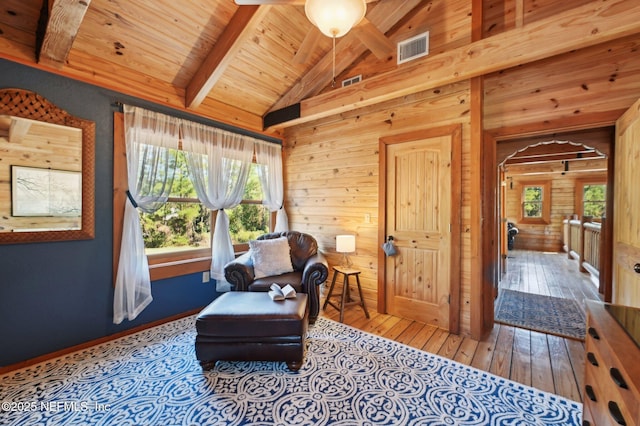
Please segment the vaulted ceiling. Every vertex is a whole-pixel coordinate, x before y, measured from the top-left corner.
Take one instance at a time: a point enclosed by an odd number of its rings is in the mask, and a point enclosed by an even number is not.
[[[322,35],[307,19],[304,12],[304,1],[293,0],[291,5],[238,6],[233,0],[147,0],[125,1],[101,0],[43,0],[27,0],[4,0],[0,14],[0,41],[10,57],[111,88],[206,115],[212,110],[223,111],[228,121],[251,127],[261,127],[259,122],[266,113],[294,104],[331,86],[333,74],[332,40]],[[382,62],[394,60],[396,44],[384,34],[412,34],[424,27],[422,10],[428,7],[429,2],[417,0],[399,1],[368,1],[367,15],[359,25],[344,37],[336,40],[336,74],[347,76],[349,68],[371,52]]]
[[[636,0],[602,1],[594,0],[552,15],[544,15],[529,23],[524,8],[512,28],[505,26],[503,18],[511,11],[504,9],[507,1],[368,0],[365,20],[345,36],[337,40],[335,62],[338,86],[332,88],[333,60],[331,39],[320,35],[306,18],[302,0],[262,0],[263,6],[238,5],[232,0],[4,0],[0,4],[0,57],[63,75],[143,99],[255,131],[263,131],[263,116],[289,106],[299,106],[300,119],[287,121],[285,127],[477,77],[640,32],[640,8]],[[428,57],[397,66],[395,48],[397,42],[429,30],[431,51]],[[340,80],[362,73],[363,83],[340,89]]]

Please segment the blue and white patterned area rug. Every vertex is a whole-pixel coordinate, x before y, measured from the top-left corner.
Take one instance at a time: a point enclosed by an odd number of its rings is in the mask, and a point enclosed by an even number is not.
[[[203,373],[194,356],[195,317],[190,317],[4,375],[0,377],[1,425],[329,425],[580,425],[582,404],[531,388],[321,317],[309,330],[307,355],[303,367],[296,373],[289,371],[284,363],[260,362],[219,362],[212,371]]]
[[[522,292],[501,288],[495,306],[495,320],[501,323],[578,340],[584,340],[586,328],[586,317],[583,308],[574,300]]]

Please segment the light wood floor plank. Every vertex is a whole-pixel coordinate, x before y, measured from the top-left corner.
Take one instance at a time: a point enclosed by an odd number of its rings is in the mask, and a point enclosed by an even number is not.
[[[426,343],[433,335],[437,331],[437,327],[430,325],[423,325],[422,329],[416,334],[414,338],[410,340],[409,345],[414,347],[421,350]]]
[[[566,344],[573,373],[577,384],[577,388],[580,394],[580,400],[584,400],[584,384],[585,362],[585,347],[584,342],[569,339],[565,339],[564,343]]]
[[[494,327],[489,335],[479,342],[478,346],[471,364],[474,367],[485,371],[489,371],[494,353],[499,332],[502,327],[507,327],[500,324],[495,324]]]
[[[511,370],[511,362],[513,351],[513,344],[515,331],[515,327],[501,327],[499,333],[489,371],[494,374],[506,378],[510,378]]]
[[[421,323],[413,321],[396,339],[398,342],[409,345],[410,343],[425,325]]]
[[[406,329],[413,321],[406,319],[401,319],[383,335],[385,337],[392,340],[396,340]]]
[[[580,393],[578,387],[566,347],[565,343],[565,339],[551,335],[547,335],[550,353],[553,360],[552,369],[553,378],[554,378],[555,391],[571,399],[581,401]]]
[[[553,377],[551,373],[552,369],[552,362],[547,341],[545,334],[537,332],[530,332],[531,348],[531,357],[532,361],[531,365],[532,373],[532,386],[547,392],[555,392],[555,389]]]
[[[449,333],[442,329],[436,328],[435,332],[429,340],[425,344],[422,348],[424,350],[432,353],[437,354],[441,348],[448,337]]]
[[[462,342],[463,338],[462,336],[452,334],[448,334],[448,335],[444,343],[438,352],[438,356],[439,355],[446,358],[453,359],[455,356]]]
[[[512,358],[511,370],[509,378],[520,383],[530,386],[532,382],[531,369],[532,360],[531,353],[531,341],[530,339],[531,331],[517,328],[514,331],[513,351]]]
[[[478,341],[472,339],[468,337],[464,337],[456,353],[454,360],[463,364],[467,365],[471,365],[471,363],[475,354],[479,344]]]

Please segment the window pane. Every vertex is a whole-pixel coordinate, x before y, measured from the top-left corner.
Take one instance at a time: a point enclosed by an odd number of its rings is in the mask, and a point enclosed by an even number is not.
[[[177,164],[170,197],[181,201],[170,201],[153,214],[141,214],[141,218],[146,254],[166,253],[211,247],[211,212],[198,202],[196,191],[188,173],[187,164],[184,154],[181,150],[177,156]],[[230,233],[233,244],[245,243],[269,231],[270,213],[262,204],[263,194],[257,171],[258,166],[254,163],[251,167],[242,203],[233,209],[226,209],[230,222]],[[184,203],[185,198],[194,200]]]
[[[600,217],[604,216],[606,201],[606,184],[598,184],[596,185],[584,185],[583,194],[583,215],[587,216]]]
[[[524,193],[523,214],[525,218],[538,218],[542,217],[543,188],[538,186],[531,186],[529,187],[524,187]]]
[[[251,167],[243,198],[244,198],[240,205],[232,209],[227,210],[230,223],[230,233],[233,244],[242,244],[254,239],[259,236],[269,232],[270,218],[270,214],[267,208],[262,205],[263,195],[262,187],[257,173],[259,165],[253,163]]]
[[[241,204],[234,208],[226,211],[229,217],[229,225],[231,237],[233,244],[247,243],[248,241],[252,240],[261,235],[269,232],[270,215],[268,209],[261,204]]]
[[[210,223],[210,211],[201,204],[196,202],[169,202],[152,214],[141,213],[141,219],[146,253],[149,254],[210,247],[211,228]]]
[[[170,194],[170,197],[179,198],[192,198],[197,199],[197,194],[194,186],[189,176],[187,163],[184,151],[179,151],[177,157],[177,165],[175,172],[174,179]]]
[[[245,187],[245,191],[243,197],[244,201],[245,200],[263,201],[263,192],[260,181],[258,175],[258,169],[259,165],[255,163],[252,163],[249,174],[247,183]]]

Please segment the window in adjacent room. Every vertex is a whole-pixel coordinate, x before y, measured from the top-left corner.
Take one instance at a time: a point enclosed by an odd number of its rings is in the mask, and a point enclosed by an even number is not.
[[[529,223],[549,223],[550,219],[550,186],[548,182],[522,182],[522,222]]]
[[[577,186],[578,193],[576,198],[578,202],[578,213],[584,216],[591,216],[594,220],[598,220],[605,215],[606,207],[606,199],[607,185],[603,182],[580,182]]]
[[[523,190],[523,196],[524,200],[523,209],[524,214],[523,215],[524,218],[542,218],[543,196],[543,187],[539,186],[526,186]]]

